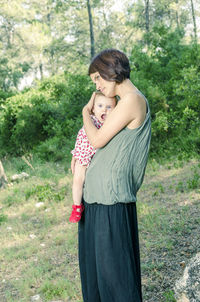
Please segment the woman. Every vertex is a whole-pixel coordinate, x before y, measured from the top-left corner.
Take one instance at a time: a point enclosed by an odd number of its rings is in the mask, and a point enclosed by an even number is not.
[[[151,132],[150,109],[146,99],[130,80],[130,68],[128,59],[123,52],[113,49],[107,49],[98,54],[92,61],[89,68],[89,74],[97,89],[101,91],[106,97],[113,97],[118,96],[120,99],[117,105],[109,115],[102,127],[98,130],[93,124],[90,117],[92,109],[95,92],[89,102],[83,109],[83,121],[86,133],[91,144],[98,149],[87,171],[86,175],[83,198],[85,209],[84,214],[79,224],[79,261],[83,296],[84,302],[142,302],[138,232],[136,208],[136,194],[142,183],[147,162]],[[72,161],[72,172],[74,165],[74,161]]]

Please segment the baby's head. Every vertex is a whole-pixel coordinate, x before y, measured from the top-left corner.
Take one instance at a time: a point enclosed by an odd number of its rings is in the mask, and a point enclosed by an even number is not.
[[[101,92],[96,92],[96,94],[94,102],[93,112],[97,119],[102,123],[104,123],[105,120],[110,113],[115,107],[116,105],[116,98],[114,97],[112,98],[104,96]]]

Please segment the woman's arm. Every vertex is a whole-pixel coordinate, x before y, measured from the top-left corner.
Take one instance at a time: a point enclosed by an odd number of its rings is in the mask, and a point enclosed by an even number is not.
[[[89,102],[83,109],[83,121],[85,130],[89,141],[94,148],[100,148],[104,146],[121,130],[125,127],[130,124],[132,129],[139,127],[143,122],[145,118],[146,114],[146,103],[144,99],[140,95],[132,93],[128,93],[124,98],[119,101],[117,105],[113,110],[108,116],[102,127],[99,129],[96,128],[91,120],[90,116],[91,112],[92,104],[91,99]]]

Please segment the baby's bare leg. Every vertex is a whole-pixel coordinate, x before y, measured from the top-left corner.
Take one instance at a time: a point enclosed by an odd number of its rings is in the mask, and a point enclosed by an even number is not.
[[[75,164],[75,168],[73,180],[72,191],[73,201],[75,205],[80,205],[81,203],[83,192],[83,186],[85,179],[85,175],[87,167],[88,166],[81,166],[77,159]]]

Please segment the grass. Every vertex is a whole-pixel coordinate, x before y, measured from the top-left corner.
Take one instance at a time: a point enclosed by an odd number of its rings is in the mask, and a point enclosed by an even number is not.
[[[199,212],[200,188],[199,180],[200,166],[196,160],[179,164],[176,162],[160,164],[154,162],[149,164],[143,186],[139,192],[138,197],[138,211],[140,234],[141,258],[142,264],[143,289],[145,301],[156,301],[163,302],[176,301],[174,296],[173,289],[176,280],[182,272],[178,263],[184,259],[187,263],[187,259],[191,258],[198,250],[196,245],[191,243],[191,235],[198,241],[198,226],[200,222]]]
[[[81,301],[80,285],[78,268],[77,251],[77,225],[69,225],[68,222],[69,211],[71,206],[71,176],[67,175],[64,165],[58,164],[33,162],[34,171],[24,165],[23,171],[30,175],[29,179],[15,183],[1,192],[1,201],[0,205],[2,213],[0,217],[1,229],[0,238],[1,242],[0,255],[1,266],[0,275],[0,287],[0,293],[1,301],[30,301],[30,297],[38,294],[42,297],[43,301],[49,301],[56,297],[65,300],[70,298],[73,301]],[[12,164],[18,161],[13,160],[5,163],[4,167],[9,180],[12,175],[20,172],[18,163],[15,171]]]
[[[32,296],[39,295],[43,302],[57,300],[76,302],[82,302],[77,250],[77,224],[67,223],[72,203],[71,190],[72,177],[68,170],[68,166],[61,163],[45,163],[31,157],[30,161],[34,170],[20,159],[13,159],[2,162],[10,183],[11,175],[24,171],[29,174],[29,178],[9,185],[6,189],[1,190],[0,197],[0,302],[29,302]],[[144,183],[138,195],[138,214],[140,233],[142,274],[144,301],[161,302],[171,302],[175,301],[172,285],[168,284],[168,288],[162,288],[162,283],[166,282],[167,261],[171,261],[180,238],[189,235],[200,221],[198,215],[194,215],[197,211],[199,196],[199,181],[200,167],[196,160],[185,163],[163,163],[162,165],[154,160],[149,163]],[[180,276],[180,267],[177,272]],[[188,257],[192,255],[192,250]]]
[[[176,299],[174,297],[174,292],[170,290],[168,292],[167,290],[164,294],[165,300],[165,302],[176,302]]]
[[[8,221],[7,220],[7,216],[2,213],[0,215],[0,225],[4,222]]]

